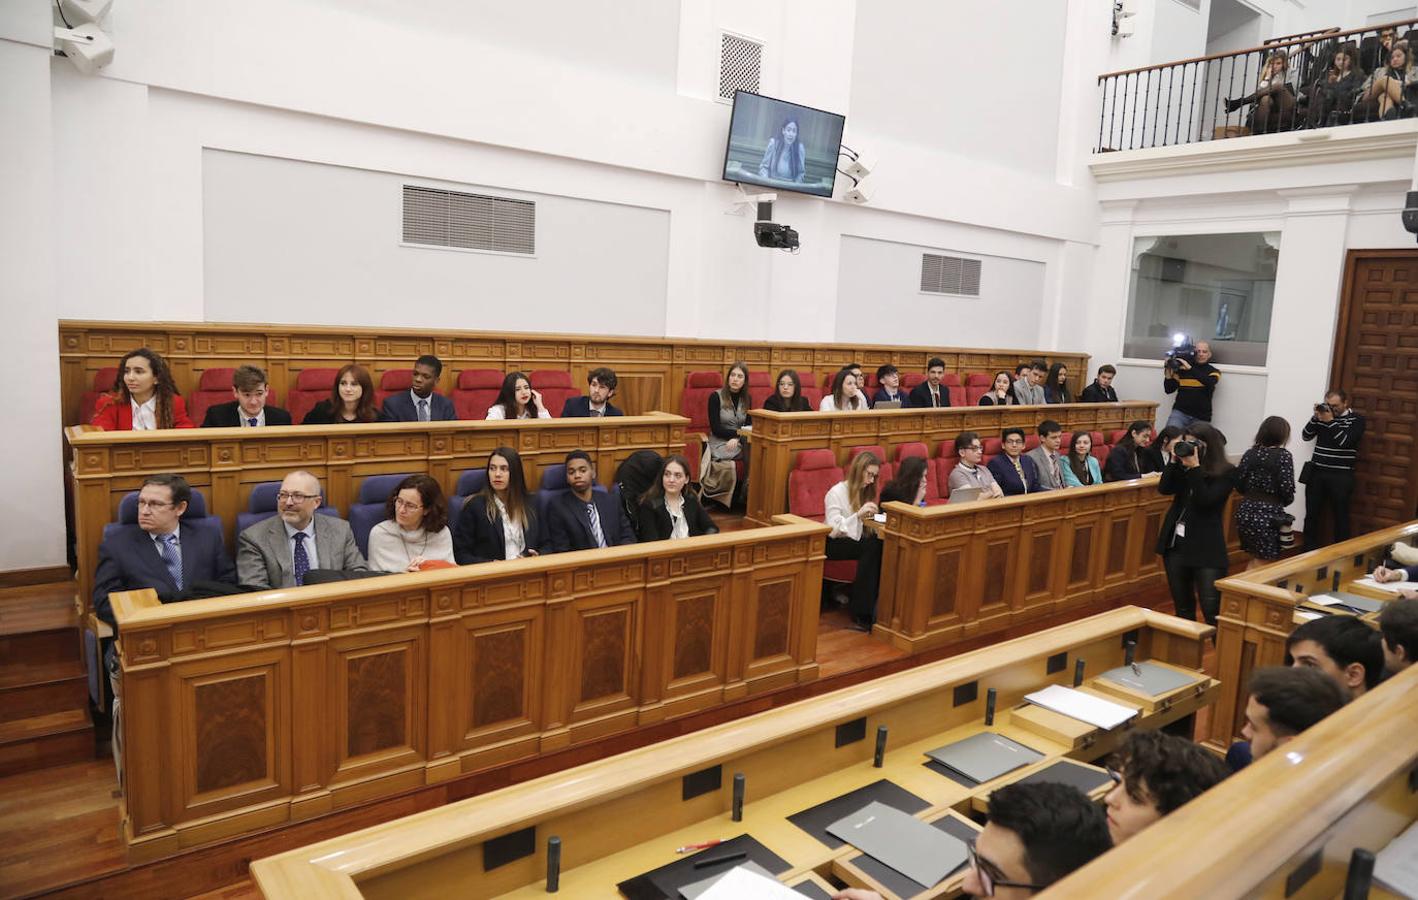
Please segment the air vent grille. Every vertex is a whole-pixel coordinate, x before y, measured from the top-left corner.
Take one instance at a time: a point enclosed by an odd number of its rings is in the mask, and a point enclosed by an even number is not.
[[[719,83],[719,98],[731,101],[736,91],[741,90],[753,93],[760,93],[763,45],[747,38],[723,32],[721,36],[721,53]]]
[[[920,291],[926,293],[972,296],[979,296],[982,265],[981,260],[933,254],[923,254],[921,268]]]
[[[535,253],[535,202],[409,185],[403,185],[403,242],[425,246],[490,251],[531,255]]]

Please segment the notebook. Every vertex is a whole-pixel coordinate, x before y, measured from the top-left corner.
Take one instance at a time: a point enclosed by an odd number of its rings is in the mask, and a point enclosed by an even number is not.
[[[965,862],[968,854],[964,841],[908,814],[878,802],[872,802],[865,807],[829,825],[828,831],[916,882],[929,887],[934,886]]]
[[[872,408],[875,410],[900,409],[902,405],[901,401],[882,400],[884,401],[878,401]]]
[[[1047,688],[1025,695],[1025,700],[1041,707],[1084,722],[1106,730],[1117,727],[1137,716],[1140,712],[1137,708],[1124,706],[1078,690],[1058,685],[1052,685]]]
[[[1343,607],[1359,614],[1377,612],[1384,606],[1383,602],[1347,592],[1337,591],[1326,592],[1308,597],[1309,602],[1319,605]]]
[[[949,745],[927,751],[926,756],[979,783],[983,783],[1044,758],[1043,754],[1001,735],[987,732],[975,735]]]
[[[1100,677],[1150,696],[1158,696],[1195,683],[1199,680],[1197,676],[1148,662],[1140,662],[1131,667],[1127,665],[1106,671]]]

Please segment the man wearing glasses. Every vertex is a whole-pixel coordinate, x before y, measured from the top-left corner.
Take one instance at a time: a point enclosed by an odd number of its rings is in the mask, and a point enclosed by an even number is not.
[[[983,447],[981,438],[975,432],[964,432],[957,436],[955,446],[959,461],[951,471],[948,481],[948,487],[951,503],[997,498],[1004,494],[987,466],[983,465]]]
[[[237,569],[241,585],[254,589],[300,586],[312,570],[367,571],[368,567],[355,542],[350,526],[343,519],[315,514],[322,501],[321,487],[317,478],[307,471],[295,471],[284,477],[277,495],[277,515],[249,527],[238,536]]]

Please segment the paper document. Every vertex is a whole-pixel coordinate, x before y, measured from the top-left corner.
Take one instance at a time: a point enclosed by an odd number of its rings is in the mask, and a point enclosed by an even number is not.
[[[886,513],[878,513],[873,516],[873,520],[879,523],[885,523],[887,519]]]
[[[1303,622],[1317,619],[1325,617],[1325,614],[1317,612],[1304,610],[1297,610],[1294,615],[1295,618]]]
[[[828,826],[828,832],[845,841],[899,873],[926,887],[933,887],[967,860],[967,848],[961,840],[906,813],[878,802],[874,802]]]
[[[1355,584],[1397,594],[1402,590],[1413,591],[1418,591],[1418,582],[1405,581],[1401,582],[1379,583],[1371,575],[1355,581]]]
[[[775,879],[758,874],[741,865],[729,871],[706,891],[699,895],[699,900],[802,900],[802,896]]]
[[[1418,898],[1418,822],[1411,825],[1377,854],[1374,872],[1374,882],[1394,893],[1407,898]]]
[[[1034,704],[1106,730],[1114,728],[1139,715],[1139,709],[1118,704],[1075,689],[1058,685],[1052,685],[1044,689],[1026,695],[1025,700]]]
[[[748,861],[727,871],[721,872],[698,881],[679,888],[679,894],[682,900],[698,900],[716,884],[731,872],[742,869],[769,879],[777,883],[770,872],[754,862]]]

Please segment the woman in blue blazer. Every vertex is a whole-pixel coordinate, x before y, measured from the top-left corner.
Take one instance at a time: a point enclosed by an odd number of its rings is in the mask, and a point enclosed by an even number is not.
[[[1073,433],[1069,451],[1065,457],[1061,469],[1064,488],[1101,484],[1102,477],[1098,461],[1091,453],[1092,443],[1090,434],[1085,430]]]

